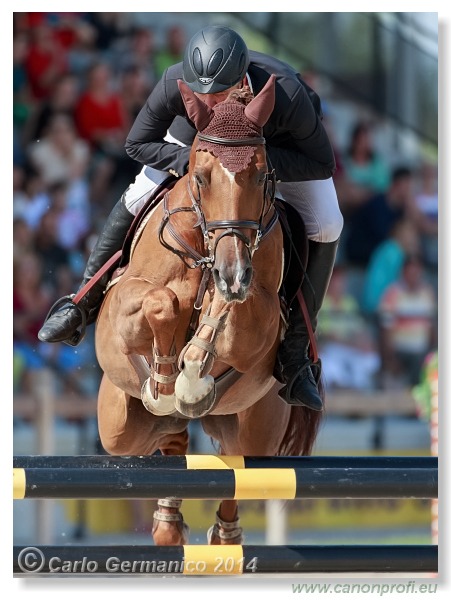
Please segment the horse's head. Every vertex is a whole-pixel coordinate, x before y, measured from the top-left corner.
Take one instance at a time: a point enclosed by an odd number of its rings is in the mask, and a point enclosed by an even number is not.
[[[267,121],[274,107],[275,95],[274,91],[275,77],[271,76],[263,90],[254,98],[248,88],[232,91],[226,100],[210,108],[189,89],[182,81],[178,82],[188,115],[199,132],[194,143],[190,157],[188,189],[202,228],[207,248],[212,258],[214,279],[217,288],[227,302],[245,300],[252,280],[252,258],[265,228],[268,209],[267,199],[268,169],[262,128]]]

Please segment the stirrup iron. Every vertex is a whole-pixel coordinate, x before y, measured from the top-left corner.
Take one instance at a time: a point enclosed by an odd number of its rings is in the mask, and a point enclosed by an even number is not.
[[[62,297],[55,302],[49,310],[44,321],[45,324],[57,311],[58,309],[62,308],[64,304],[69,304],[76,308],[79,311],[81,319],[81,324],[72,335],[71,337],[61,342],[73,347],[74,347],[80,344],[84,337],[86,332],[87,318],[86,311],[78,304],[73,302],[74,294],[70,294]]]

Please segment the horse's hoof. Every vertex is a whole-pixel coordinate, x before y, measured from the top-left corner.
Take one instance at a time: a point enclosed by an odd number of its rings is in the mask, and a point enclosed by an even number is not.
[[[189,402],[181,399],[176,396],[175,402],[175,406],[178,412],[187,417],[192,418],[200,418],[207,415],[214,408],[216,401],[216,392],[214,384],[209,392],[202,399],[195,402]]]
[[[148,378],[143,385],[141,391],[141,397],[144,407],[151,413],[157,416],[166,416],[174,414],[176,412],[175,403],[175,394],[167,395],[159,393],[157,400],[152,396],[150,384],[150,378]]]
[[[200,361],[186,362],[175,383],[175,406],[179,413],[190,418],[199,418],[204,416],[210,412],[215,405],[216,395],[214,378],[210,375],[199,378],[200,366]]]

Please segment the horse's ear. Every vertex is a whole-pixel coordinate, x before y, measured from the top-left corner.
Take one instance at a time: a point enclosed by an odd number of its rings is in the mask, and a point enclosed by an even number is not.
[[[264,126],[268,120],[274,108],[275,102],[275,75],[271,75],[264,87],[260,92],[246,107],[244,112],[246,116],[251,122],[260,127]]]
[[[198,98],[185,82],[181,80],[176,80],[189,118],[195,124],[197,131],[201,132],[207,127],[214,115],[214,111]]]

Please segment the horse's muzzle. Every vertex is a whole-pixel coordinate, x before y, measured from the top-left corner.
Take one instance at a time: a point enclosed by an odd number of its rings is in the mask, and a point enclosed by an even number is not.
[[[213,276],[216,287],[226,302],[242,302],[246,300],[251,282],[252,281],[253,269],[251,265],[244,268],[236,267],[235,269],[215,267],[213,269]]]

